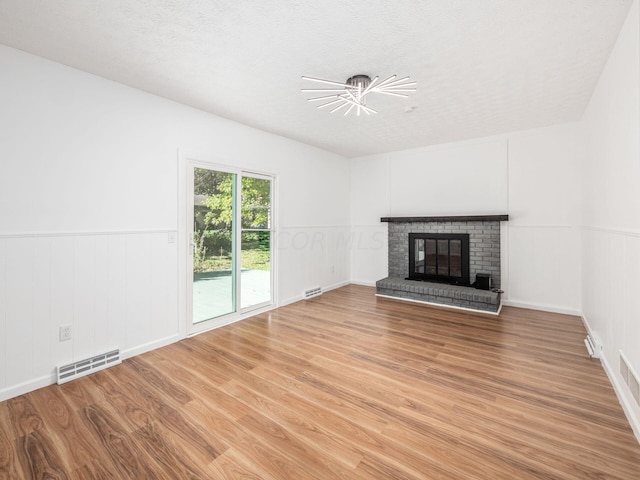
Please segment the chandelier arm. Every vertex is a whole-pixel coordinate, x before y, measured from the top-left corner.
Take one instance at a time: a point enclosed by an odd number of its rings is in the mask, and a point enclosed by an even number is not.
[[[333,113],[339,110],[349,104],[349,102],[347,102],[343,97],[344,102],[335,108],[330,111],[330,113]]]
[[[386,86],[381,89],[388,90],[393,90],[399,88],[404,88],[413,87],[418,83],[416,82],[411,82],[409,83],[401,84],[390,86]]]
[[[352,109],[354,108],[355,104],[351,104],[347,110],[345,111],[344,116],[347,116]],[[359,104],[358,107],[359,109]]]
[[[397,91],[404,90],[411,92],[414,92],[418,89],[412,87],[418,83],[416,82],[412,82],[410,83],[404,83],[399,85],[387,86],[380,88],[380,86],[375,87],[372,91],[376,93],[383,92],[393,92]]]
[[[364,105],[356,100],[357,101],[352,100],[348,98],[342,97],[345,101],[346,102],[352,104],[356,106],[360,106],[364,111],[369,110],[369,112],[373,113],[377,113],[377,111],[368,106]]]
[[[341,96],[338,94],[332,94],[334,95],[330,95],[317,97],[307,99],[308,102],[319,101],[328,99],[333,98],[337,98]]]
[[[347,91],[347,95],[352,98],[350,100],[357,104],[364,105],[361,100],[361,99],[355,96],[351,91]],[[347,97],[342,97],[345,98],[349,98]]]
[[[345,89],[340,89],[337,88],[333,89],[302,89],[301,92],[306,93],[328,93],[333,92],[340,93],[344,93]]]
[[[377,93],[388,93],[407,92],[414,92],[417,90],[415,89],[392,89],[386,90],[387,89],[383,90],[374,92]]]
[[[408,76],[400,79],[394,80],[390,82],[385,84],[386,87],[390,87],[405,81],[410,80],[410,77]]]
[[[339,98],[335,100],[321,105],[317,106],[318,109],[322,109],[323,108],[331,105],[335,105],[337,103],[342,102],[345,100],[341,98]]]
[[[310,77],[303,76],[301,77],[303,80],[307,80],[314,81],[331,85],[336,85],[344,87],[348,87],[351,86],[345,83],[326,80],[319,79]]]
[[[392,75],[378,84],[376,88],[380,88],[386,85],[390,82],[394,81],[394,80],[396,77],[396,75]]]
[[[379,79],[379,76],[376,76],[370,83],[367,87],[363,92],[363,96],[367,94],[371,91],[373,87]]]
[[[378,93],[387,95],[400,97],[404,98],[408,98],[408,95],[404,94],[397,93],[384,91],[380,91],[376,93]]]

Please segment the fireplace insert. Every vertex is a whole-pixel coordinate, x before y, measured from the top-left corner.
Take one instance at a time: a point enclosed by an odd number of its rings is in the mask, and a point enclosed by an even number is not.
[[[469,234],[417,233],[409,233],[409,275],[407,279],[412,280],[432,281],[456,285],[469,286]]]

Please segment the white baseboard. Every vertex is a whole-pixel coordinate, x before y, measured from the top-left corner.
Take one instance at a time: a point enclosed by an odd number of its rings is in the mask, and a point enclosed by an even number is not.
[[[511,299],[503,299],[502,303],[505,306],[510,306],[529,309],[544,311],[554,313],[565,314],[570,315],[581,316],[581,312],[579,310],[553,305],[548,305],[529,302]]]
[[[361,280],[351,280],[351,282],[349,283],[362,286],[374,287],[376,286],[376,282],[375,281]]]
[[[56,383],[57,377],[54,369],[51,374],[42,376],[7,388],[0,391],[0,402],[7,400]],[[168,337],[136,347],[132,349],[121,351],[121,357],[123,360],[179,341],[182,337],[178,335],[173,335]]]
[[[328,291],[346,286],[352,283],[350,280],[346,280],[348,281],[339,282],[326,287],[322,287],[323,292],[327,292]]]
[[[612,361],[611,363],[603,349],[600,360],[601,364],[616,394],[634,434],[640,444],[640,420],[635,414],[633,405],[635,401],[627,387],[619,381],[615,371],[612,367]],[[585,316],[581,315],[583,323],[589,335],[594,335],[595,333]]]
[[[170,336],[129,349],[125,350],[121,350],[121,359],[124,360],[156,349],[165,346],[169,345],[178,341],[185,338],[178,334],[175,334]]]
[[[54,371],[50,375],[46,375],[17,385],[14,385],[6,389],[0,390],[0,402],[10,399],[53,384],[56,382],[56,375]]]
[[[634,401],[630,393],[626,395],[626,389],[618,380],[605,354],[600,359],[602,366],[612,385],[634,434],[640,444],[640,421],[633,411],[633,403]]]
[[[279,302],[279,307],[283,307],[297,302],[303,300],[304,300],[304,295],[298,295],[300,296],[293,297],[283,300]]]
[[[285,306],[306,299],[302,293],[301,295],[293,297],[283,300],[279,302],[279,307],[283,307]],[[334,289],[340,288],[348,285],[355,282],[349,281],[345,281],[343,282],[339,282],[328,286],[322,287],[322,292],[324,293]]]

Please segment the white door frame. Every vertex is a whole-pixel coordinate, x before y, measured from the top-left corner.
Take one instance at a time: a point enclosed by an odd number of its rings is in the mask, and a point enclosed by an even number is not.
[[[179,152],[178,159],[179,177],[178,200],[178,252],[179,272],[178,276],[179,288],[180,329],[181,336],[185,337],[223,326],[251,316],[277,308],[277,244],[277,176],[271,173],[246,170],[215,161],[206,160],[200,155],[190,155]],[[236,274],[236,311],[232,313],[193,325],[193,241],[192,237],[193,227],[193,189],[194,171],[195,167],[235,174],[239,185],[241,177],[246,176],[271,180],[271,209],[272,213],[270,271],[271,293],[271,301],[244,308],[239,308],[241,300],[240,273]],[[237,248],[241,247],[240,238],[243,229],[235,228],[235,240]],[[236,272],[240,272],[240,255],[236,255]],[[236,222],[239,228],[241,222]]]

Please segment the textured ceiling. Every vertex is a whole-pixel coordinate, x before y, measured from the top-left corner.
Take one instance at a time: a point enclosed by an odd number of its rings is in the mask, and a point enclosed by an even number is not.
[[[350,157],[387,152],[576,120],[580,118],[633,0],[241,0],[0,0],[0,43],[231,119]],[[410,76],[418,82],[418,91],[403,99],[372,94],[367,103],[380,113],[369,116],[343,116],[316,109],[299,90],[311,86],[299,78],[303,75],[342,81],[355,74]]]

